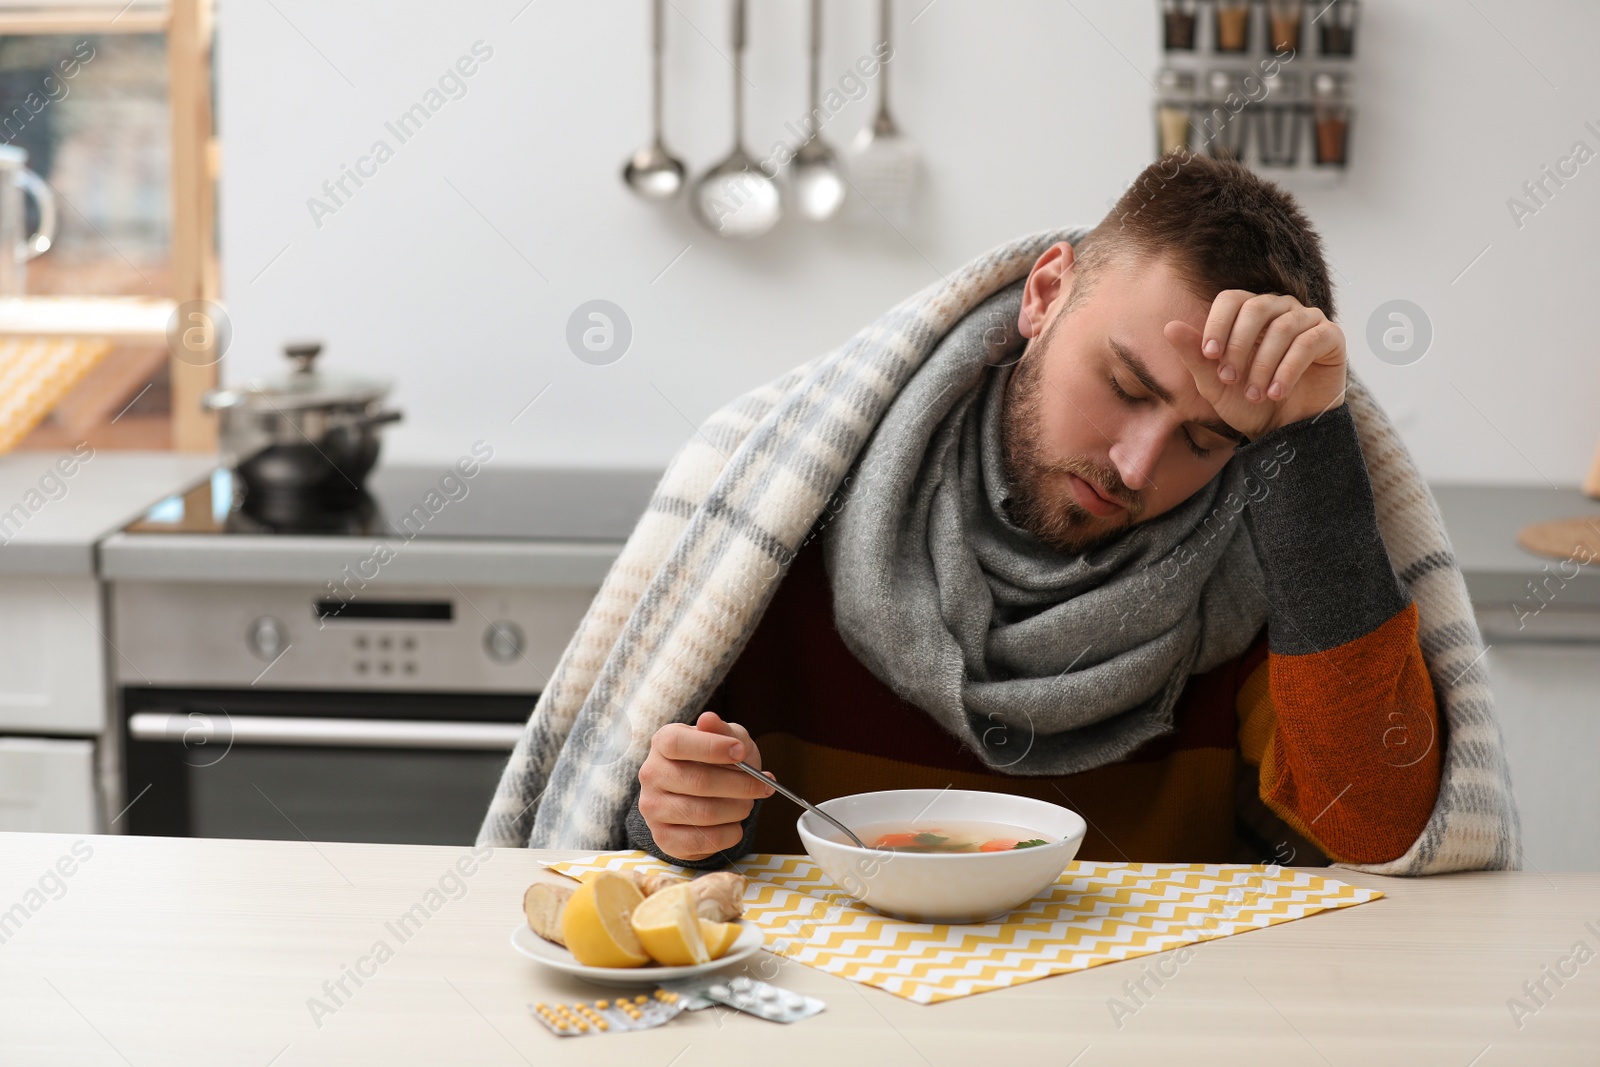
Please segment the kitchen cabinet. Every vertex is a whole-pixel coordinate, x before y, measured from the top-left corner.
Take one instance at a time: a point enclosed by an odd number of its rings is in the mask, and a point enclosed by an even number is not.
[[[91,576],[0,575],[0,728],[0,733],[98,734],[106,724],[106,679],[104,667],[103,622],[98,582]]]
[[[0,831],[19,831],[82,834],[97,832],[94,743],[88,740],[0,737]]]
[[[101,634],[105,629],[98,583],[92,577],[0,575],[0,665],[0,733],[98,734],[106,724],[106,672]]]
[[[107,799],[121,794],[109,708],[109,661],[119,653],[107,643],[108,623],[103,588],[97,575],[97,543],[154,501],[202,476],[215,462],[209,458],[155,453],[103,453],[83,449],[67,452],[16,452],[0,457],[0,829],[84,833],[108,826],[116,809],[106,810]]]
[[[1592,644],[1543,642],[1493,643],[1485,659],[1504,735],[1523,827],[1524,868],[1531,870],[1600,871],[1600,835],[1593,818],[1600,809],[1600,778],[1594,763],[1600,748],[1600,641]],[[1600,613],[1596,614],[1596,628],[1600,630]]]
[[[107,657],[118,654],[105,643],[107,628],[101,587],[96,572],[96,543],[156,499],[202,475],[214,462],[204,458],[142,453],[98,454],[91,449],[69,454],[19,452],[0,457],[0,635],[0,733],[95,736],[107,726]]]

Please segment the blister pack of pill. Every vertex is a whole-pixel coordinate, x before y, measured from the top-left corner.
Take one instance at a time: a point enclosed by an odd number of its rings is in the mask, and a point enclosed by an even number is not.
[[[577,1001],[571,1004],[541,1002],[529,1005],[529,1011],[557,1036],[578,1036],[649,1029],[668,1022],[686,1007],[685,999],[678,993],[658,987],[652,994],[619,995],[613,998],[601,998],[591,1001]]]
[[[663,988],[680,996],[685,1009],[690,1010],[716,1003],[775,1022],[790,1023],[816,1014],[825,1009],[825,1002],[741,975],[733,977],[706,975],[664,983]]]

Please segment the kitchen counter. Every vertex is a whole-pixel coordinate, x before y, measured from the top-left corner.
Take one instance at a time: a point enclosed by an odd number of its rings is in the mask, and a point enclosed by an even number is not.
[[[114,452],[101,450],[85,462],[69,453],[19,452],[0,456],[0,574],[57,575],[94,575],[96,567],[95,543],[136,517],[155,500],[204,476],[217,463],[214,456],[166,452]]]
[[[1541,486],[1470,485],[1431,485],[1456,554],[1467,580],[1474,603],[1510,602],[1527,595],[1526,582],[1556,571],[1561,561],[1529,552],[1516,543],[1517,533],[1530,523],[1563,518],[1590,516],[1600,520],[1600,501],[1586,496],[1574,488],[1557,489]],[[1562,598],[1570,605],[1600,608],[1600,566],[1583,566]]]
[[[580,854],[496,849],[442,897],[422,928],[400,943],[386,925],[421,901],[468,851],[464,848],[5,834],[0,837],[0,907],[13,917],[0,933],[1,1062],[22,1064],[255,1065],[613,1064],[650,1067],[695,1063],[965,1067],[969,1064],[1237,1064],[1241,1062],[1434,1065],[1591,1063],[1600,1024],[1600,962],[1564,963],[1578,942],[1600,947],[1600,874],[1483,873],[1406,881],[1334,870],[1326,874],[1387,893],[1379,901],[1201,945],[1134,1015],[1115,1020],[1107,1006],[1154,956],[925,1007],[800,965],[759,956],[753,961],[778,984],[826,1000],[826,1012],[788,1027],[706,1009],[647,1032],[557,1039],[530,1017],[525,1005],[605,993],[540,967],[508,946],[524,887],[535,878],[556,878],[540,861]],[[310,1005],[382,939],[394,952],[327,1014]],[[1534,1013],[1514,1020],[1506,1001],[1558,967],[1577,967]],[[29,897],[64,856],[66,869]]]

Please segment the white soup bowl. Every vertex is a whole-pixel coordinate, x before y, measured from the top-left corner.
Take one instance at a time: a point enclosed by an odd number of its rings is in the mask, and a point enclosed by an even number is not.
[[[842,891],[884,914],[923,923],[980,923],[1000,918],[1022,906],[1053,884],[1081,846],[1087,828],[1083,817],[1068,809],[1033,798],[981,791],[917,789],[884,791],[843,796],[816,805],[860,835],[862,827],[884,824],[935,826],[942,822],[1000,823],[1027,829],[1048,842],[1041,846],[991,853],[911,853],[859,847],[849,843],[835,827],[808,811],[798,821],[798,832],[809,855]]]

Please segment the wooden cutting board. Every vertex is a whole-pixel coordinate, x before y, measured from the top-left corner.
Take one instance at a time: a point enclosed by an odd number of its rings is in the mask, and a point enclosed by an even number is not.
[[[1522,547],[1536,554],[1561,560],[1576,559],[1584,563],[1600,558],[1600,514],[1588,516],[1553,520],[1530,524],[1519,531],[1517,540]]]

